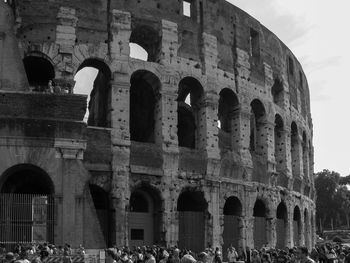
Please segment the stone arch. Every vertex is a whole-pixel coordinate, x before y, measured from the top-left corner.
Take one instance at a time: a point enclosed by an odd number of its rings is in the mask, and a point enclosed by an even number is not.
[[[157,189],[150,185],[142,182],[143,183],[138,184],[132,189],[129,201],[129,212],[128,216],[129,228],[129,246],[138,246],[158,244],[162,243],[164,238],[162,235],[162,229],[163,201],[160,193]]]
[[[250,104],[251,108],[250,125],[250,151],[256,153],[260,153],[263,151],[265,142],[266,134],[264,137],[264,131],[263,127],[264,123],[263,123],[266,119],[266,113],[264,105],[260,100],[256,99],[255,99]]]
[[[40,167],[27,163],[13,166],[9,168],[1,175],[0,184],[0,222],[0,234],[4,243],[32,242],[44,239],[50,242],[54,242],[54,226],[55,204],[54,200],[55,188],[50,176]],[[30,222],[25,224],[22,222]],[[37,226],[40,222],[40,227]]]
[[[300,209],[298,205],[297,204],[294,208],[293,215],[293,240],[294,246],[298,246],[302,243],[300,243],[301,235],[301,214]]]
[[[202,108],[204,99],[204,91],[203,87],[198,80],[192,77],[185,77],[179,82],[178,101],[178,141],[180,147],[198,148],[200,139],[200,130],[199,130],[201,119],[203,116],[201,113]]]
[[[267,225],[266,220],[268,213],[265,202],[261,199],[258,198],[255,203],[254,206],[253,210],[254,224],[254,230],[253,234],[254,246],[256,248],[260,248],[267,243]]]
[[[277,208],[276,215],[277,220],[276,225],[276,240],[277,240],[276,244],[276,248],[284,248],[286,245],[286,237],[287,227],[288,213],[286,205],[284,202],[285,201],[281,201]]]
[[[243,230],[241,222],[242,212],[242,204],[240,200],[235,196],[231,196],[226,199],[223,210],[224,219],[223,242],[223,247],[222,251],[226,251],[231,245],[237,248],[241,245],[240,243],[243,238],[243,234],[242,230]],[[224,256],[226,260],[226,252]]]
[[[222,150],[222,148],[227,147],[231,150],[235,148],[236,143],[236,139],[238,136],[236,131],[239,129],[239,101],[237,96],[230,88],[225,88],[220,91],[219,96],[218,118],[219,128],[219,146]]]
[[[276,167],[276,171],[279,173],[283,173],[284,167],[285,167],[284,163],[285,159],[284,144],[285,144],[284,135],[284,123],[282,117],[278,114],[276,114],[275,117],[274,138],[274,142],[275,146],[274,148]]]
[[[158,107],[157,107],[160,102],[160,97],[161,83],[158,77],[150,71],[144,70],[137,70],[131,76],[130,81],[131,85],[130,92],[130,136],[132,141],[145,142],[155,142],[157,137],[155,133],[156,121],[158,120],[157,115],[160,114]]]
[[[77,85],[74,87],[75,93],[79,93],[88,95],[88,116],[85,116],[85,120],[89,126],[106,127],[111,127],[111,119],[109,107],[110,107],[111,93],[111,81],[112,75],[111,71],[109,67],[103,60],[96,58],[89,58],[84,60],[78,68],[76,73],[86,70],[85,75],[80,78],[83,78],[89,75],[95,74],[96,76],[89,87],[83,82],[85,86]]]
[[[293,177],[299,176],[298,171],[299,173],[298,166],[300,160],[299,159],[299,135],[298,128],[297,124],[293,121],[291,124],[291,149],[292,173]]]
[[[185,188],[181,193],[178,198],[177,203],[177,207],[179,222],[179,230],[178,245],[180,249],[186,248],[196,252],[203,251],[205,244],[205,219],[205,213],[207,210],[208,204],[205,199],[204,192],[198,189],[194,188]]]
[[[94,184],[89,184],[89,189],[93,202],[97,215],[98,220],[100,225],[100,228],[102,231],[106,245],[110,246],[112,242],[112,238],[111,234],[112,226],[111,227],[112,221],[112,216],[110,206],[111,206],[110,201],[110,197],[109,193],[99,186]]]
[[[31,164],[18,164],[9,168],[1,175],[0,184],[0,193],[10,193],[33,194],[42,194],[51,195],[55,193],[55,189],[54,184],[50,177],[43,169],[38,166]]]
[[[155,29],[152,26],[148,25],[132,23],[131,25],[132,27],[129,43],[134,43],[138,45],[144,49],[147,53],[148,56],[147,61],[152,62],[158,62],[160,57],[160,53],[161,37],[160,33]]]
[[[53,64],[50,58],[43,53],[39,52],[31,52],[24,57],[23,62],[26,73],[31,90],[36,91],[43,92],[48,90],[48,84],[50,80],[54,80],[55,76],[55,69]]]

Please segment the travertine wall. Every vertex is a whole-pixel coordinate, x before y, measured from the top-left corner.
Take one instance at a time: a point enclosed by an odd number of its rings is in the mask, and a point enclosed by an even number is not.
[[[68,149],[69,154],[62,150],[51,156],[53,162],[60,162],[61,171],[57,176],[69,176],[80,189],[71,189],[67,180],[64,188],[54,182],[57,193],[60,212],[57,221],[55,242],[71,242],[74,246],[82,243],[89,247],[101,247],[105,245],[88,189],[89,184],[97,185],[109,195],[111,221],[109,242],[127,246],[130,242],[128,219],[131,193],[138,189],[143,189],[160,202],[161,225],[153,242],[176,246],[179,241],[179,212],[177,207],[179,196],[186,191],[203,192],[206,204],[204,245],[225,246],[224,233],[224,209],[226,200],[232,196],[237,197],[243,207],[239,217],[239,247],[254,247],[254,204],[261,199],[265,205],[266,241],[269,246],[276,246],[276,208],[282,201],[288,209],[285,227],[285,245],[305,244],[310,247],[315,243],[315,217],[312,134],[308,85],[300,64],[287,47],[273,34],[248,14],[224,1],[191,0],[191,17],[183,16],[182,1],[108,1],[36,1],[18,1],[14,11],[19,46],[23,57],[38,56],[45,58],[53,65],[56,82],[64,86],[73,84],[74,75],[86,61],[101,71],[100,63],[108,67],[112,75],[108,87],[108,110],[106,119],[111,123],[106,127],[84,127],[86,134],[81,144],[55,143],[53,148]],[[154,120],[153,142],[138,142],[130,140],[130,101],[131,79],[134,72],[146,72],[145,81],[153,87],[157,84]],[[185,79],[192,81],[201,92],[199,103],[194,106],[195,147],[179,147],[178,130],[180,104],[178,99],[180,82]],[[218,126],[220,94],[232,94],[238,102],[234,109],[226,113],[231,126],[226,131]],[[130,39],[146,49],[151,61],[146,62],[130,57]],[[293,221],[295,206],[300,210],[299,235],[295,236]],[[64,108],[77,112],[74,103]],[[70,122],[81,122],[82,118],[73,117]],[[66,119],[64,110],[61,115],[54,117]],[[79,133],[72,133],[72,139],[79,137]],[[23,146],[23,156],[30,154]],[[31,120],[46,118],[30,116]],[[27,137],[19,133],[24,142]],[[70,205],[74,197],[76,206]],[[228,93],[219,93],[226,88]],[[85,151],[85,155],[74,153]],[[94,229],[89,228],[95,222]],[[278,92],[272,91],[273,86]]]

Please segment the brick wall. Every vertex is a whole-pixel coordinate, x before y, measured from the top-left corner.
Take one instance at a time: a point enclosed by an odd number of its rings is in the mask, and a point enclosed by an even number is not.
[[[37,119],[71,120],[74,121],[82,121],[86,110],[86,101],[87,97],[83,95],[38,93],[26,93],[2,92],[0,95],[0,117],[24,118]]]

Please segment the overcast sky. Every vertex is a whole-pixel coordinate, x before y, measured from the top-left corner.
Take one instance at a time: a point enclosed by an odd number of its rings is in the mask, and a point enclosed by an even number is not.
[[[278,36],[292,51],[301,63],[308,79],[311,96],[311,106],[314,128],[315,172],[327,169],[336,171],[344,176],[350,174],[350,138],[350,128],[347,105],[350,105],[348,98],[350,93],[347,81],[350,76],[349,68],[346,62],[350,61],[350,37],[348,25],[350,27],[349,0],[335,0],[331,1],[321,0],[295,0],[291,1],[277,0],[227,0],[249,13]],[[83,93],[77,86],[74,93]],[[96,75],[90,73],[90,78],[94,79]]]
[[[228,0],[233,4],[239,7],[253,16],[278,36],[292,51],[301,63],[308,80],[311,96],[311,106],[314,128],[315,172],[327,169],[336,171],[344,176],[350,174],[350,120],[347,116],[350,112],[347,106],[350,106],[348,80],[350,73],[348,63],[350,59],[350,36],[349,32],[350,20],[349,8],[350,4],[349,0],[335,0],[331,1],[321,0],[295,0],[291,1],[277,0]]]

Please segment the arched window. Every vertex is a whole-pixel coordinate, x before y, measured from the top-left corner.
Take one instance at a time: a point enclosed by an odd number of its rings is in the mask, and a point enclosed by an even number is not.
[[[76,82],[74,89],[74,93],[88,95],[88,110],[86,115],[84,118],[89,126],[110,127],[110,113],[109,109],[111,94],[111,83],[110,85],[111,77],[111,72],[109,68],[103,61],[96,59],[87,59],[79,67],[74,79]]]
[[[263,105],[259,100],[256,99],[252,101],[251,106],[250,130],[250,150],[251,152],[260,153],[264,150],[264,147],[266,135],[265,136],[263,126],[263,122],[265,119],[265,109]]]
[[[203,99],[203,88],[199,82],[199,81],[194,78],[190,77],[186,77],[180,81],[179,85],[178,102],[178,138],[179,146],[182,147],[195,148],[199,146],[199,138],[200,136],[198,127],[200,127],[201,118],[203,118],[200,113],[202,105]]]
[[[138,70],[132,74],[130,82],[131,83],[130,96],[130,133],[132,141],[143,142],[155,142],[155,125],[156,121],[155,110],[160,98],[159,92],[161,87],[161,83],[157,76],[150,72],[145,70]]]
[[[292,122],[291,129],[291,153],[292,169],[292,173],[294,177],[299,175],[299,171],[298,167],[299,161],[299,139],[298,130],[297,126],[295,122]]]
[[[302,150],[303,169],[303,173],[305,178],[309,178],[309,159],[308,146],[307,139],[305,131],[303,132]]]
[[[55,77],[55,71],[53,66],[49,59],[43,54],[39,53],[34,55],[26,56],[23,60],[24,65],[28,81],[30,86],[33,91],[38,91],[43,92],[48,90],[48,84],[50,80],[52,81]]]
[[[283,107],[284,101],[284,95],[283,82],[278,78],[277,77],[274,81],[274,83],[271,89],[271,93],[273,98],[273,102],[277,105],[281,107]]]
[[[275,151],[276,171],[279,172],[283,172],[283,167],[284,169],[283,163],[285,159],[285,153],[283,152],[284,148],[284,137],[283,139],[284,130],[283,132],[284,126],[282,117],[278,114],[276,114],[275,119],[274,139],[275,145]]]
[[[130,38],[130,43],[135,44],[137,44],[137,46],[130,46],[134,50],[138,46],[138,52],[142,51],[147,53],[147,61],[152,62],[156,62],[159,60],[161,45],[161,37],[158,31],[155,30],[155,29],[150,26],[146,25],[136,25],[132,24],[132,32]],[[137,55],[137,58],[140,58],[139,54],[135,54]],[[132,53],[129,55],[133,55],[136,53]],[[139,48],[141,47],[142,49]]]
[[[239,136],[238,130],[239,128],[239,103],[238,99],[236,95],[233,91],[228,88],[224,88],[220,93],[218,113],[219,142],[219,146],[222,150],[222,148],[228,148],[232,150],[236,144],[237,137]]]

